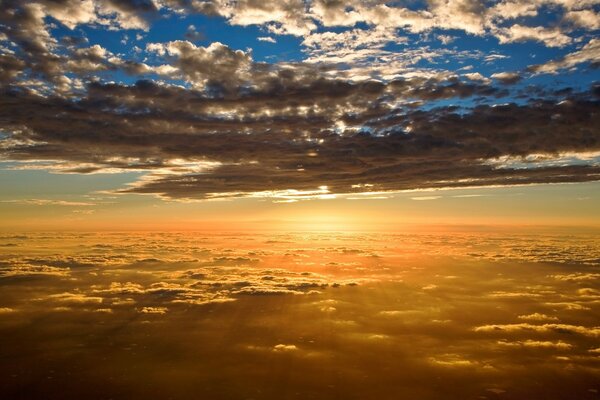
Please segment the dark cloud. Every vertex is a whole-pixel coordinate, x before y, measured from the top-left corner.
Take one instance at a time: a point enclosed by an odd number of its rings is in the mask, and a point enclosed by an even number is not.
[[[1,158],[19,161],[48,160],[56,171],[75,173],[140,170],[149,172],[145,178],[120,192],[160,194],[170,198],[205,198],[279,194],[292,190],[310,195],[428,188],[589,181],[598,179],[598,166],[592,163],[560,164],[534,161],[540,158],[559,159],[565,153],[600,151],[597,86],[588,93],[569,91],[521,91],[516,99],[511,97],[511,87],[526,77],[522,72],[497,72],[489,78],[471,72],[469,80],[444,70],[414,69],[419,60],[439,57],[434,49],[406,50],[413,62],[390,58],[389,52],[369,53],[370,44],[383,51],[389,33],[400,26],[389,17],[400,15],[412,17],[404,27],[418,32],[434,28],[459,28],[476,35],[484,35],[490,22],[520,17],[524,8],[511,3],[488,10],[476,1],[454,3],[430,2],[427,13],[405,10],[376,1],[368,7],[357,2],[334,2],[272,1],[156,2],[140,0],[75,1],[71,0],[22,2],[7,0],[0,11],[1,52],[0,57],[0,128],[7,135],[1,142]],[[130,59],[73,35],[55,38],[49,26],[54,20],[72,30],[80,25],[144,30],[160,12],[203,12],[222,16],[235,25],[262,25],[274,34],[287,33],[306,36],[305,42],[323,51],[340,37],[350,42],[333,48],[345,53],[357,47],[368,52],[360,60],[265,63],[255,61],[250,50],[233,49],[216,41],[204,47],[182,40],[149,44]],[[532,73],[553,72],[597,59],[597,40],[593,40],[560,59],[529,68]],[[516,25],[501,32],[506,41],[526,39],[538,32],[540,41],[568,40],[563,33]],[[360,21],[381,29],[376,31],[353,29],[350,35],[328,33],[311,34],[317,21],[325,26],[351,26]],[[109,81],[110,74],[117,72],[141,78],[133,85]],[[458,57],[485,58],[483,54],[453,54]]]
[[[288,190],[314,190],[325,185],[332,193],[346,193],[363,190],[358,185],[371,184],[370,191],[424,188],[586,181],[598,180],[598,167],[591,165],[559,165],[529,162],[530,168],[515,167],[511,164],[532,154],[555,155],[600,150],[599,103],[587,94],[573,94],[565,101],[532,101],[527,104],[481,105],[467,110],[451,106],[426,110],[390,105],[410,99],[426,100],[488,95],[498,92],[494,87],[458,81],[408,80],[356,83],[320,78],[309,80],[301,70],[289,69],[265,77],[258,71],[258,87],[245,91],[212,93],[141,81],[133,85],[89,83],[85,97],[80,100],[39,96],[16,90],[5,90],[0,97],[2,122],[13,132],[4,151],[7,158],[25,161],[32,159],[65,160],[64,172],[88,173],[108,168],[145,170],[158,175],[122,191],[140,193],[159,193],[171,198],[196,198],[240,196],[253,192]],[[92,53],[85,56],[92,61]]]
[[[185,80],[196,87],[203,88],[207,86],[220,86],[230,90],[239,87],[242,82],[249,79],[249,70],[252,65],[252,60],[249,54],[240,50],[233,50],[218,42],[213,43],[207,47],[198,47],[187,41],[177,41],[164,44],[149,44],[148,49],[164,56],[171,56],[174,69],[173,75]]]

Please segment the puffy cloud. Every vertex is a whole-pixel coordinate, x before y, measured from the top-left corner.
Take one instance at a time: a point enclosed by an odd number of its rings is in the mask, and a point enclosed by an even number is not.
[[[49,31],[49,26],[46,22],[46,17],[52,17],[72,30],[81,25],[106,25],[118,28],[129,29],[148,29],[150,20],[158,15],[159,9],[155,2],[147,0],[114,0],[98,1],[86,0],[82,1],[74,0],[47,1],[43,0],[24,2],[10,0],[3,3],[3,7],[0,11],[0,34],[16,45],[19,58],[34,74],[40,74],[53,82],[58,83],[67,79],[64,75],[63,64],[69,59],[57,51],[61,48],[58,42]],[[97,48],[93,47],[88,50],[88,54],[75,54],[75,56],[91,57],[99,62]],[[6,66],[11,67],[5,59]]]
[[[495,73],[490,76],[495,79],[496,79],[505,84],[514,84],[520,81],[522,78],[520,74],[515,72],[502,72],[500,73]]]
[[[485,6],[480,0],[429,0],[429,10],[435,15],[436,21],[436,27],[441,27],[445,29],[460,29],[466,31],[467,33],[480,35],[484,33],[485,11]]]
[[[6,93],[0,98],[2,119],[13,129],[12,137],[4,142],[4,157],[16,160],[64,160],[69,163],[56,165],[61,172],[87,173],[104,170],[147,170],[151,175],[123,192],[156,193],[173,198],[201,198],[256,196],[268,197],[300,194],[321,195],[367,191],[391,191],[409,189],[595,180],[596,168],[591,165],[546,166],[533,169],[510,169],[510,163],[501,168],[486,161],[492,157],[523,157],[533,152],[546,154],[595,150],[599,144],[597,132],[588,130],[598,122],[597,104],[584,96],[560,103],[543,102],[524,105],[479,106],[458,115],[453,107],[424,111],[393,106],[409,99],[431,100],[496,94],[499,90],[482,83],[416,78],[394,80],[388,83],[374,82],[354,83],[311,75],[305,67],[255,72],[247,54],[230,50],[220,44],[201,49],[185,41],[157,47],[156,51],[172,52],[180,64],[178,70],[196,84],[230,89],[218,95],[144,81],[131,85],[93,83],[88,86],[86,98],[70,101],[25,94]],[[237,93],[232,89],[249,75],[254,77],[248,93]],[[223,54],[223,68],[218,69],[209,65],[215,54]],[[372,181],[373,187],[359,186]]]
[[[590,63],[593,65],[600,65],[600,39],[593,38],[579,50],[568,54],[559,59],[550,61],[546,63],[537,65],[530,66],[529,70],[536,73],[555,73],[561,70],[572,68],[582,63]]]
[[[238,1],[220,0],[214,0],[194,3],[190,7],[182,1],[178,3],[188,9],[193,9],[209,15],[219,15],[225,17],[230,24],[243,26],[252,25],[266,25],[270,31],[277,34],[290,34],[299,36],[306,34],[312,30],[316,29],[316,26],[306,13],[306,6],[303,0],[284,0],[280,1],[274,0],[242,0]]]
[[[138,29],[147,30],[149,27],[149,20],[156,16],[159,9],[157,5],[161,3],[150,0],[106,0],[98,4],[98,8],[101,15],[105,14],[114,15],[115,22],[123,29]]]
[[[9,82],[14,81],[22,72],[26,63],[21,59],[11,54],[0,54],[0,83]]]
[[[545,165],[539,168],[503,168],[491,160],[511,160],[537,153],[544,155],[598,149],[598,132],[588,128],[598,123],[596,92],[574,94],[565,104],[546,92],[543,101],[492,106],[513,89],[497,83],[517,84],[525,75],[514,72],[497,72],[488,78],[475,71],[459,76],[441,65],[449,56],[458,62],[493,61],[502,55],[418,45],[408,41],[402,32],[425,33],[434,30],[459,30],[474,35],[496,35],[503,44],[531,40],[561,48],[576,41],[570,35],[574,27],[597,29],[594,2],[568,1],[501,1],[488,8],[476,0],[433,0],[410,8],[382,1],[227,1],[73,0],[20,2],[8,0],[0,11],[0,84],[1,128],[8,137],[0,140],[1,157],[64,173],[146,171],[148,175],[120,192],[153,194],[176,199],[205,199],[243,197],[277,197],[285,201],[333,196],[364,191],[381,192],[428,188],[587,181],[597,179],[598,165]],[[97,44],[88,45],[75,28],[86,26],[116,29],[147,29],[155,18],[173,13],[218,15],[235,25],[259,25],[274,35],[283,33],[301,36],[306,59],[302,62],[256,63],[250,50],[236,50],[218,42],[202,46],[183,40],[149,44],[128,59]],[[552,72],[598,61],[596,38],[561,59],[530,67],[531,72]],[[535,16],[544,7],[553,7],[570,23],[553,26],[530,26],[526,18]],[[144,78],[130,85],[100,79],[122,73]],[[59,41],[50,26],[57,21],[74,32]],[[470,107],[449,106],[436,108],[438,100],[468,100]],[[199,40],[198,31],[190,24],[187,33],[189,40]],[[450,35],[435,32],[431,36],[450,44]],[[416,67],[425,60],[436,68]],[[389,50],[394,46],[403,46],[401,51]],[[276,40],[271,36],[261,36],[262,40]],[[348,28],[331,30],[334,25]]]
[[[595,30],[600,29],[600,14],[592,10],[587,9],[583,10],[570,11],[565,14],[565,19],[575,25],[575,26],[591,30]]]
[[[96,3],[92,0],[83,0],[81,1],[67,0],[61,1],[48,1],[38,2],[42,4],[48,14],[72,30],[81,24],[87,24],[95,22],[97,18],[96,9]]]
[[[273,43],[276,43],[276,40],[272,37],[268,36],[264,37],[264,36],[262,37],[257,37],[258,41]]]
[[[175,70],[169,71],[174,75],[183,79],[200,89],[210,86],[222,87],[228,89],[236,88],[249,79],[250,68],[252,64],[251,55],[240,50],[233,50],[217,41],[206,47],[198,47],[187,41],[175,41],[164,44],[160,43],[152,43],[147,46],[148,50],[155,52],[162,56],[166,55],[173,57],[173,66]]]
[[[538,13],[539,2],[533,1],[518,1],[504,0],[494,5],[487,14],[490,19],[499,19],[503,20],[514,19],[521,17],[535,17]]]
[[[496,35],[501,43],[506,43],[528,41],[537,41],[542,42],[549,47],[562,47],[571,43],[572,39],[558,28],[547,28],[539,26],[535,27],[525,26],[516,24],[506,28],[500,28],[496,31]]]
[[[519,319],[527,321],[558,321],[558,318],[553,316],[549,316],[544,314],[538,313],[532,313],[534,314],[522,315],[518,316]]]
[[[481,81],[485,83],[490,83],[490,79],[488,78],[487,78],[478,72],[473,72],[475,73],[467,73],[463,74],[465,77],[471,80],[477,81]]]

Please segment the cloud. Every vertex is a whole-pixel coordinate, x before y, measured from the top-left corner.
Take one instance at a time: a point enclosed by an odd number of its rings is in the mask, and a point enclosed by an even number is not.
[[[451,368],[480,367],[478,362],[466,359],[456,354],[445,354],[447,355],[438,356],[429,358],[429,362],[435,365]]]
[[[474,328],[475,332],[484,332],[488,333],[493,332],[517,332],[528,331],[540,333],[579,334],[584,336],[595,337],[600,337],[600,327],[588,327],[566,324],[549,324],[535,325],[527,323],[520,323],[518,324],[505,324],[485,325]]]
[[[184,79],[195,87],[201,89],[207,86],[215,86],[230,89],[238,87],[246,80],[250,79],[249,70],[252,65],[251,55],[241,50],[233,50],[218,42],[214,42],[207,47],[199,47],[187,41],[175,41],[166,43],[151,43],[147,45],[147,49],[162,56],[168,56],[172,58],[172,68],[167,72],[174,77]]]
[[[158,16],[159,8],[155,2],[147,0],[113,0],[99,1],[85,0],[81,1],[73,0],[56,1],[38,0],[24,3],[19,1],[9,0],[4,2],[0,15],[0,33],[16,46],[20,60],[19,65],[29,67],[33,75],[40,74],[55,83],[64,88],[71,83],[71,79],[65,75],[64,65],[74,60],[70,57],[55,51],[61,48],[58,42],[52,35],[49,29],[50,25],[46,23],[46,18],[51,17],[72,30],[81,25],[104,26],[116,29],[148,29],[150,21]],[[0,62],[8,67],[8,72],[3,73],[0,78],[14,78],[14,63],[4,56],[4,60]],[[78,57],[76,50],[72,55]]]
[[[48,301],[47,300],[64,303],[79,304],[83,304],[92,303],[97,304],[103,302],[103,298],[95,296],[89,296],[83,293],[79,293],[63,292],[65,293],[52,294],[44,298],[38,300]]]
[[[535,27],[525,26],[516,24],[506,28],[499,28],[496,35],[501,43],[507,43],[529,41],[538,41],[542,42],[549,47],[563,47],[571,43],[572,39],[558,28],[547,28],[539,26]]]
[[[411,197],[411,200],[419,201],[423,201],[436,200],[442,198],[441,196],[420,196],[416,197]]]
[[[258,37],[257,40],[259,41],[272,43],[276,43],[276,40],[272,37],[268,37],[268,36],[266,37]]]
[[[393,53],[383,49],[387,44],[394,43],[405,43],[407,38],[399,37],[391,30],[387,29],[353,29],[337,33],[329,31],[307,35],[303,40],[302,44],[304,45],[309,56],[306,61],[310,62],[333,63],[352,63],[357,64],[363,62],[377,63],[376,59],[386,58],[388,62]]]
[[[505,84],[514,84],[520,81],[522,78],[520,74],[515,72],[502,72],[500,73],[495,73],[490,76],[495,79],[496,79]]]
[[[142,307],[139,311],[140,313],[145,314],[158,314],[160,315],[165,314],[168,312],[168,308],[164,307]]]
[[[487,78],[478,72],[473,72],[475,73],[465,73],[464,76],[469,79],[471,80],[480,81],[487,83],[490,83],[490,79],[488,78]]]
[[[144,172],[144,176],[116,193],[154,194],[169,200],[210,200],[242,197],[273,198],[283,201],[330,198],[361,193],[378,193],[371,199],[387,197],[391,192],[418,189],[596,181],[600,172],[597,163],[538,165],[523,169],[493,161],[599,150],[598,113],[597,87],[560,94],[530,90],[516,100],[513,92],[530,74],[498,70],[489,78],[476,71],[459,74],[444,65],[450,59],[471,68],[477,62],[494,62],[506,55],[429,45],[433,37],[450,44],[448,32],[497,37],[502,44],[530,40],[560,48],[577,42],[572,27],[594,29],[597,15],[589,3],[562,2],[551,6],[567,23],[548,26],[529,26],[528,21],[551,3],[544,2],[502,1],[489,8],[474,0],[435,0],[409,8],[381,1],[228,1],[70,0],[7,1],[0,11],[0,130],[0,158],[17,162],[16,168],[78,174]],[[192,42],[201,39],[194,25],[188,25],[187,39],[142,44],[127,55],[108,50],[109,46],[89,41],[84,34],[87,28],[148,30],[157,18],[188,17],[199,13],[223,18],[227,23],[240,26],[257,25],[270,34],[257,40],[273,42],[278,34],[298,35],[304,59],[266,62],[254,58],[251,49],[235,49],[217,41],[202,46]],[[549,73],[597,62],[598,39],[591,38],[587,44],[557,60],[530,67],[528,72]],[[50,21],[73,32],[59,38]],[[410,33],[422,34],[423,45],[407,40]]]
[[[577,65],[584,63],[591,63],[592,66],[596,66],[600,65],[600,39],[593,38],[579,50],[568,54],[559,59],[550,61],[546,63],[537,65],[530,66],[528,69],[533,72],[538,73],[556,73],[561,70],[575,67]]]
[[[522,315],[518,316],[518,318],[527,321],[558,321],[558,318],[553,316],[549,316],[544,314],[538,313],[532,313],[534,314]]]
[[[596,354],[600,354],[600,348],[592,348],[594,349],[589,349],[588,352]]]
[[[97,293],[123,294],[140,294],[145,292],[142,285],[136,283],[130,282],[111,282],[108,288],[104,289],[95,289],[94,292]]]
[[[178,342],[180,365],[193,365],[199,354],[216,362],[238,360],[243,364],[232,372],[237,376],[258,356],[277,362],[294,359],[300,370],[311,371],[315,365],[355,377],[365,364],[380,366],[381,377],[390,368],[390,379],[399,379],[393,371],[399,360],[425,378],[437,373],[448,386],[455,385],[458,370],[481,371],[464,378],[481,389],[503,387],[502,382],[536,379],[563,373],[566,364],[572,365],[573,388],[581,387],[582,379],[593,366],[599,332],[593,316],[598,306],[597,300],[581,296],[597,296],[593,282],[555,279],[552,275],[566,275],[591,272],[595,268],[585,264],[533,263],[537,259],[552,257],[579,259],[596,256],[595,236],[547,232],[542,235],[512,233],[453,232],[449,233],[406,233],[305,234],[210,235],[199,233],[33,233],[20,240],[9,233],[0,238],[1,243],[19,241],[23,246],[12,248],[2,261],[40,262],[72,266],[69,279],[39,278],[3,281],[8,307],[18,311],[2,315],[3,322],[26,330],[47,356],[64,348],[58,345],[70,337],[96,337],[108,328],[116,344],[124,344],[119,352],[136,353],[133,362],[143,355],[160,364],[152,332],[159,332]],[[584,301],[589,310],[569,310],[551,301]],[[93,340],[87,344],[91,357],[103,352],[105,341]],[[539,297],[489,297],[489,293],[536,293]],[[353,281],[362,285],[335,288],[333,284]],[[491,261],[497,253],[518,259]],[[216,335],[222,341],[217,353],[211,343]],[[223,335],[224,327],[234,321],[230,334]],[[438,285],[434,291],[424,292],[423,286]],[[475,260],[466,253],[486,254]],[[397,387],[403,387],[415,377],[410,376]],[[305,373],[297,384],[304,385],[308,379]],[[429,398],[444,396],[438,389]],[[564,378],[557,385],[559,391],[565,386]],[[250,295],[236,292],[248,287]],[[368,256],[374,252],[382,255],[376,259]],[[361,381],[375,386],[381,381]],[[290,291],[278,296],[278,289]],[[148,324],[160,320],[160,327]],[[534,367],[543,365],[543,373]],[[310,378],[320,382],[318,374]],[[272,288],[273,296],[264,292]]]
[[[93,206],[97,203],[85,202],[70,201],[64,200],[42,199],[24,199],[22,200],[4,200],[0,201],[0,202],[5,203],[10,203],[23,204],[43,206],[50,205],[60,206],[75,207],[84,207]]]
[[[311,191],[317,194],[395,191],[407,189],[588,181],[597,179],[597,167],[591,165],[555,166],[532,169],[499,168],[485,163],[488,157],[525,156],[532,152],[549,154],[562,151],[588,151],[596,149],[600,142],[597,132],[588,130],[598,117],[596,102],[582,98],[567,102],[524,105],[480,106],[459,116],[452,108],[398,113],[381,101],[385,98],[417,97],[422,99],[472,96],[492,88],[454,81],[450,84],[419,79],[396,80],[386,84],[372,82],[359,84],[323,79],[305,81],[302,69],[288,75],[280,71],[274,81],[267,79],[259,81],[260,88],[254,93],[217,98],[207,97],[195,91],[143,81],[131,86],[114,84],[90,84],[86,99],[77,102],[77,112],[71,103],[22,94],[1,97],[2,115],[16,129],[4,147],[5,157],[15,160],[63,159],[70,164],[58,164],[59,171],[82,173],[117,170],[146,170],[150,174],[134,186],[121,190],[125,193],[157,193],[172,198],[218,198],[251,196],[253,192],[265,197],[284,195],[288,190]],[[229,80],[218,78],[218,71],[210,69],[205,73],[195,70],[194,82],[206,86],[211,82],[229,90],[245,74],[233,62]],[[335,131],[336,121],[345,121],[343,130]],[[339,111],[342,105],[355,111],[350,114]],[[298,107],[313,109],[307,116]],[[213,53],[205,49],[200,52],[207,57]],[[195,48],[185,44],[185,48],[195,53]],[[275,84],[290,79],[286,85]],[[326,186],[323,193],[314,192]],[[381,104],[373,109],[373,102]]]
[[[577,272],[570,274],[558,274],[550,275],[552,278],[563,281],[581,282],[586,281],[595,281],[600,279],[600,274],[596,273]]]
[[[32,276],[45,276],[66,277],[70,275],[70,269],[46,265],[35,265],[23,262],[4,262],[0,261],[0,276],[5,278],[9,277]]]
[[[438,35],[437,38],[439,40],[445,45],[447,45],[451,43],[455,40],[457,39],[457,37],[449,35]]]
[[[285,353],[298,351],[298,347],[296,345],[284,344],[278,344],[274,346],[273,347],[273,352],[281,353]]]
[[[184,36],[187,39],[193,42],[198,41],[205,39],[205,35],[201,32],[197,31],[197,29],[195,25],[189,25]]]
[[[599,13],[589,9],[585,9],[583,10],[575,10],[569,11],[564,15],[564,19],[569,22],[578,27],[591,30],[595,30],[600,29],[600,15]]]
[[[571,344],[561,341],[551,342],[553,341],[540,341],[530,340],[510,342],[510,341],[503,340],[496,342],[500,345],[504,347],[529,348],[555,349],[560,350],[569,350],[573,348]]]

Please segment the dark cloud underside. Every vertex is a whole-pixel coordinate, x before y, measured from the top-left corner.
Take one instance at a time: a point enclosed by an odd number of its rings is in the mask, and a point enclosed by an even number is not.
[[[545,5],[503,1],[486,8],[480,1],[429,2],[424,10],[414,11],[374,1],[368,7],[360,2],[214,2],[84,1],[78,7],[71,1],[39,1],[31,2],[5,1],[0,12],[0,153],[3,159],[25,163],[47,161],[44,167],[62,172],[81,173],[138,170],[148,171],[145,178],[120,192],[159,194],[171,198],[237,197],[269,192],[326,190],[332,193],[450,187],[593,181],[598,179],[598,162],[560,163],[562,157],[600,152],[598,86],[591,81],[577,88],[524,84],[525,79],[575,68],[594,68],[599,57],[598,40],[588,35],[598,29],[595,5],[548,2],[564,22],[560,27],[522,25],[519,19],[536,15]],[[175,13],[219,16],[232,25],[258,25],[277,36],[287,34],[303,37],[304,61],[256,62],[250,49],[237,50],[216,41],[204,46],[184,40],[139,43],[129,55],[119,54],[76,34],[75,28],[85,26],[130,32],[147,32],[158,19],[171,17]],[[490,64],[502,54],[420,46],[397,33],[422,34],[436,30],[461,30],[470,35],[495,38],[500,44],[526,41],[541,42],[543,46],[563,48],[579,36],[582,46],[555,59],[515,71],[501,71],[486,76],[466,69],[420,68],[421,60],[437,65],[452,59]],[[316,27],[353,27],[358,23],[368,24],[369,29],[317,32]],[[69,28],[74,35],[54,36],[52,23]],[[390,51],[388,43],[407,45],[406,51]],[[444,44],[456,37],[443,36]]]

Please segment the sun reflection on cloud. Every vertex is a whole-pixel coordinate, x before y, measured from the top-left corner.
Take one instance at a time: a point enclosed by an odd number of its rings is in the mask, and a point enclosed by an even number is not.
[[[34,233],[0,236],[0,332],[6,345],[0,351],[0,372],[12,371],[37,384],[24,389],[9,378],[0,378],[6,394],[30,392],[41,386],[46,397],[59,387],[81,394],[89,390],[88,370],[105,383],[98,390],[103,397],[114,397],[123,386],[137,399],[148,386],[153,392],[172,391],[174,381],[212,399],[211,384],[225,378],[232,384],[233,399],[251,392],[264,393],[273,383],[273,367],[287,374],[292,364],[297,377],[261,398],[279,398],[283,389],[310,396],[314,388],[332,397],[350,398],[362,389],[366,398],[385,398],[389,390],[406,397],[418,390],[423,399],[471,397],[454,389],[458,378],[467,392],[482,396],[492,393],[528,394],[528,398],[539,398],[540,389],[527,384],[532,380],[552,386],[553,393],[588,400],[589,389],[597,389],[599,328],[597,319],[600,254],[598,235],[520,234],[503,232],[383,233],[350,232],[335,215],[319,214],[300,218],[294,228],[305,226],[307,231],[259,233],[206,232],[88,233]],[[335,387],[322,376],[330,374],[347,383]],[[126,380],[115,384],[109,377],[118,373]],[[52,373],[53,381],[36,379],[42,373]],[[436,386],[424,385],[433,374],[438,377]],[[135,373],[143,359],[143,375]],[[35,342],[36,352],[26,350]],[[384,380],[386,392],[378,392]],[[399,372],[398,362],[407,367]],[[99,353],[105,362],[97,364]]]

